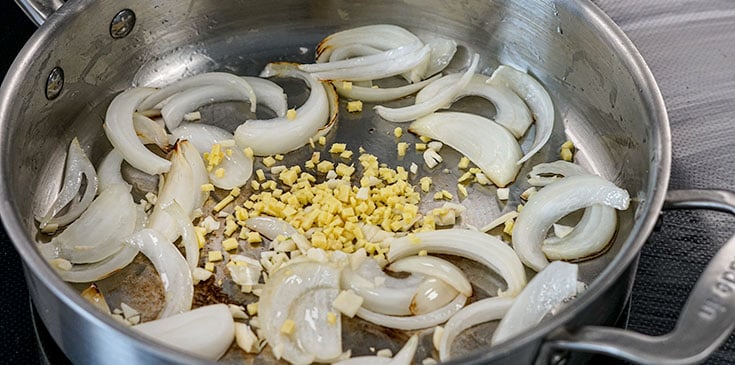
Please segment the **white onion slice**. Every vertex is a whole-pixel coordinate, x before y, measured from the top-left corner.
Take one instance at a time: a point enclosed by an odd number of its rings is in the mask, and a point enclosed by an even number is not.
[[[253,162],[251,158],[247,157],[241,148],[229,148],[230,153],[225,153],[223,159],[217,168],[222,168],[225,172],[224,176],[217,176],[215,168],[209,172],[209,181],[218,188],[228,190],[245,185],[252,175],[253,167]],[[214,144],[234,139],[233,135],[225,130],[215,126],[197,123],[186,123],[171,131],[172,139],[188,140],[200,153],[206,153],[210,152]],[[223,152],[226,152],[227,148],[223,148]]]
[[[405,272],[435,277],[442,280],[449,284],[462,294],[468,297],[472,297],[472,286],[464,273],[457,266],[446,260],[432,256],[409,256],[395,261],[388,266],[387,269],[394,272]]]
[[[356,57],[372,55],[377,54],[383,52],[379,49],[363,44],[351,44],[340,47],[334,49],[329,58],[328,62],[334,62]]]
[[[43,252],[56,252],[49,257],[60,257],[75,264],[82,263],[92,263],[101,261],[119,251],[124,244],[122,239],[128,235],[132,234],[136,226],[136,206],[129,192],[129,187],[124,185],[116,184],[103,191],[80,217],[49,243],[41,245]]]
[[[355,44],[361,44],[383,50],[399,47],[414,42],[421,40],[413,34],[404,28],[394,25],[380,24],[353,28],[335,33],[324,38],[317,46],[317,62],[324,62],[328,60],[335,49],[345,46]]]
[[[392,241],[387,257],[388,261],[393,262],[401,258],[417,254],[423,250],[433,253],[456,255],[476,261],[501,275],[506,282],[508,287],[505,291],[499,291],[500,296],[516,296],[526,284],[526,277],[524,268],[515,252],[505,243],[493,236],[471,230],[457,229],[447,229],[428,232],[417,232],[412,238],[406,237],[398,238]]]
[[[548,259],[553,260],[570,260],[584,258],[595,254],[603,250],[609,243],[614,236],[617,225],[617,215],[615,209],[611,207],[602,205],[594,205],[586,209],[582,217],[570,234],[562,238],[552,238],[544,240],[542,250]]]
[[[409,130],[416,134],[438,140],[452,147],[465,156],[482,170],[485,175],[498,187],[503,187],[512,182],[520,170],[520,166],[516,162],[522,153],[519,145],[513,135],[504,128],[491,120],[478,115],[458,112],[440,112],[430,114],[418,119],[410,125]]]
[[[536,130],[533,144],[529,151],[517,162],[521,164],[530,158],[544,146],[549,139],[552,133],[554,124],[554,107],[551,99],[548,93],[542,85],[535,79],[526,73],[517,70],[509,66],[501,65],[496,70],[487,82],[493,85],[501,85],[509,88],[525,100],[533,115],[536,126]]]
[[[353,84],[349,89],[343,87],[342,82],[335,82],[333,83],[340,95],[347,98],[364,101],[365,102],[386,102],[404,97],[414,93],[440,78],[442,75],[435,75],[432,78],[415,83],[393,88],[377,88],[357,86]]]
[[[147,149],[137,136],[133,123],[133,115],[140,102],[155,92],[153,88],[134,88],[125,91],[114,98],[107,110],[105,122],[103,126],[109,141],[130,165],[146,173],[153,175],[165,172],[170,168],[170,162]]]
[[[438,93],[433,97],[426,100],[424,102],[405,107],[397,108],[390,108],[378,105],[374,107],[375,111],[383,118],[389,121],[396,122],[406,122],[414,120],[433,112],[444,107],[452,101],[456,96],[469,82],[476,71],[479,61],[479,54],[474,54],[470,67],[463,74],[457,82]]]
[[[173,83],[157,91],[141,102],[137,107],[137,111],[144,111],[155,108],[161,102],[176,94],[189,89],[210,85],[226,85],[241,91],[243,100],[246,99],[250,101],[250,108],[251,112],[255,112],[257,99],[256,94],[252,86],[244,79],[238,76],[232,74],[220,72],[209,72],[189,77]]]
[[[312,247],[310,243],[306,237],[295,229],[292,225],[281,219],[267,216],[251,217],[245,221],[245,226],[254,231],[256,231],[268,238],[268,239],[273,240],[280,235],[291,238],[302,253],[306,253],[307,250]]]
[[[453,315],[463,307],[468,298],[460,294],[455,297],[455,299],[443,307],[427,314],[411,316],[393,316],[376,313],[363,308],[358,309],[356,316],[372,323],[389,328],[404,330],[415,330],[427,328],[435,326],[445,322]]]
[[[416,41],[409,44],[386,50],[376,54],[364,55],[356,57],[332,61],[323,63],[303,64],[298,66],[300,70],[311,73],[320,73],[328,71],[334,71],[342,69],[360,69],[361,67],[378,64],[382,64],[389,60],[393,60],[408,55],[414,54],[423,47],[422,41]]]
[[[186,260],[172,242],[158,232],[152,229],[143,229],[126,239],[127,244],[136,248],[148,258],[156,269],[161,279],[165,294],[165,303],[157,318],[164,318],[190,310],[193,298],[193,284],[190,271]]]
[[[491,339],[493,345],[503,342],[540,323],[546,314],[577,293],[577,280],[578,268],[576,264],[571,264],[559,261],[554,261],[536,275],[518,296],[498,325]]]
[[[329,109],[329,117],[328,122],[324,126],[319,129],[317,133],[312,139],[315,140],[322,136],[326,136],[336,124],[338,119],[339,113],[339,96],[333,84],[331,83],[322,83],[326,93],[328,101]]]
[[[215,304],[198,308],[191,311],[152,321],[133,326],[132,328],[146,335],[152,339],[181,350],[209,360],[217,360],[229,349],[234,338],[234,321],[226,304]]]
[[[528,174],[528,183],[534,186],[545,186],[557,180],[561,177],[579,175],[589,174],[584,168],[576,164],[562,160],[558,160],[550,163],[541,163],[534,166]]]
[[[416,294],[412,297],[409,308],[412,315],[423,315],[437,310],[448,303],[456,297],[459,293],[454,287],[442,280],[434,277],[428,277],[416,288]]]
[[[431,47],[430,61],[424,74],[424,77],[428,77],[438,73],[444,69],[448,65],[455,54],[457,49],[457,43],[453,40],[438,37],[430,39],[425,43]]]
[[[356,59],[361,60],[374,57],[381,57],[377,63],[373,63],[360,66],[334,69],[317,72],[313,72],[312,75],[319,80],[341,80],[364,81],[385,78],[409,72],[415,69],[421,70],[410,77],[409,81],[414,82],[420,81],[428,62],[431,49],[428,45],[424,46],[419,42],[417,45],[421,48],[415,49],[413,44],[403,47],[397,48],[395,54],[379,54]],[[352,60],[336,61],[347,64]],[[328,65],[332,63],[318,64],[321,65]]]
[[[191,220],[180,205],[174,199],[168,206],[163,208],[166,213],[173,218],[179,228],[178,230],[181,236],[185,251],[186,260],[190,270],[194,270],[197,266],[199,262],[199,247],[193,225]]]
[[[171,169],[165,176],[163,187],[158,195],[157,201],[148,221],[148,227],[157,230],[168,240],[172,242],[179,236],[176,221],[163,209],[176,200],[189,218],[194,210],[201,207],[207,195],[202,191],[201,186],[209,181],[201,156],[189,141],[180,141],[176,144],[171,158],[172,164]]]
[[[75,137],[70,144],[67,155],[62,188],[55,200],[44,216],[35,218],[40,222],[41,230],[49,224],[53,225],[64,226],[72,222],[80,216],[90,205],[94,199],[97,192],[98,184],[97,176],[94,167],[79,144],[78,139]],[[80,192],[83,180],[86,185],[79,199],[76,199]],[[69,207],[65,213],[57,216],[67,205]]]
[[[329,324],[328,313],[339,313],[332,304],[339,294],[339,289],[335,288],[315,289],[303,295],[291,308],[291,315],[296,324],[295,334],[299,345],[306,353],[315,354],[315,362],[328,362],[333,361],[342,355],[341,324],[340,315],[334,324]]]
[[[62,280],[73,283],[84,283],[98,281],[110,276],[114,273],[130,264],[138,254],[138,250],[130,246],[124,245],[120,250],[101,261],[89,264],[74,264],[70,270],[61,270],[57,268],[56,271]]]
[[[418,347],[418,335],[412,335],[402,348],[393,358],[389,358],[380,356],[365,356],[355,357],[334,363],[334,365],[411,365],[413,358]]]
[[[143,144],[155,144],[164,151],[168,148],[168,136],[166,132],[164,123],[160,123],[140,113],[133,113],[133,125],[136,133]]]
[[[272,81],[258,77],[242,76],[253,88],[256,94],[258,104],[263,105],[275,112],[277,116],[281,117],[285,116],[288,108],[287,105],[287,97],[283,90],[279,85]]]
[[[121,172],[121,168],[123,160],[122,156],[113,148],[105,157],[99,165],[98,174],[98,179],[99,191],[101,192],[115,184],[130,186],[124,179]]]
[[[402,279],[395,278],[385,274],[375,260],[368,259],[363,261],[356,271],[346,267],[342,270],[341,285],[344,290],[350,289],[363,299],[362,307],[377,313],[389,315],[411,315],[411,303],[424,278],[418,275],[411,275]],[[376,284],[376,279],[382,281],[381,285]]]
[[[172,96],[162,108],[161,113],[168,129],[173,130],[179,125],[184,118],[185,114],[196,110],[205,105],[221,102],[230,101],[249,101],[249,96],[248,91],[242,85],[222,84],[216,84],[214,85],[205,85],[191,88],[180,92]],[[248,87],[252,88],[248,83]]]
[[[530,112],[522,99],[510,89],[504,87],[486,84],[488,77],[480,74],[475,74],[466,87],[459,92],[453,101],[456,101],[467,96],[479,96],[493,103],[496,109],[496,114],[493,120],[507,129],[517,138],[522,137],[533,121]],[[461,75],[457,74],[453,74],[440,79],[424,88],[416,95],[416,104],[420,103],[433,97],[440,92],[458,81]]]
[[[339,289],[339,282],[340,270],[328,264],[307,261],[290,265],[273,273],[263,287],[259,303],[259,321],[265,338],[272,347],[282,346],[284,359],[294,364],[308,364],[316,360],[316,354],[308,353],[298,345],[298,342],[280,331],[283,324],[291,315],[291,310],[300,298],[310,292],[320,289]],[[321,333],[299,333],[296,337],[309,336],[319,336]]]
[[[592,175],[577,175],[563,178],[545,187],[532,196],[522,210],[515,222],[512,238],[514,249],[523,263],[538,272],[549,264],[541,249],[541,245],[550,227],[561,218],[577,210],[597,204],[602,204],[620,210],[627,209],[629,202],[629,195],[627,191],[619,188],[612,183],[598,176]]]
[[[451,347],[456,337],[462,332],[474,326],[482,323],[501,319],[508,310],[515,299],[504,297],[489,297],[473,303],[463,308],[453,316],[448,321],[444,327],[440,340],[438,348],[439,355],[442,362],[448,361],[451,357]]]
[[[270,155],[289,152],[299,148],[304,145],[328,122],[329,114],[329,101],[324,87],[313,77],[308,74],[298,70],[295,64],[284,63],[272,64],[267,65],[262,75],[266,77],[274,76],[299,78],[305,81],[311,90],[310,94],[306,102],[296,110],[296,116],[294,120],[290,120],[285,117],[280,117],[269,120],[249,120],[238,127],[235,132],[235,140],[241,148],[251,147],[256,155]]]

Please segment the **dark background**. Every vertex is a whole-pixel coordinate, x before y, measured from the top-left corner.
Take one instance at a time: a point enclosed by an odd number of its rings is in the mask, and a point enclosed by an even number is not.
[[[672,188],[706,188],[735,189],[735,164],[732,160],[735,144],[735,2],[730,0],[646,0],[595,0],[622,28],[638,47],[654,73],[667,103],[671,122],[673,143]],[[661,231],[655,234],[643,248],[632,298],[628,328],[652,335],[665,333],[673,329],[686,296],[709,259],[732,234],[735,220],[720,214],[697,212],[668,212],[663,215]],[[20,259],[4,231],[0,228],[0,276],[2,283],[0,298],[0,363],[31,364],[38,362],[38,350],[31,320],[31,312]],[[0,7],[0,76],[4,76],[17,53],[36,28],[12,2],[6,0]],[[708,364],[735,364],[735,335],[731,338],[708,360]]]

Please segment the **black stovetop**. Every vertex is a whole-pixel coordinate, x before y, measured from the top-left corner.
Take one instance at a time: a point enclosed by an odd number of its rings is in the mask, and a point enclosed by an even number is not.
[[[667,103],[671,121],[673,142],[673,160],[671,182],[673,188],[706,188],[735,189],[735,163],[732,158],[735,145],[735,48],[735,2],[728,0],[645,0],[593,0],[619,24],[640,50],[655,75]],[[708,261],[720,245],[732,235],[733,219],[715,214],[696,212],[666,212],[660,230],[642,249],[627,328],[653,335],[665,333],[673,329],[687,294]],[[0,276],[4,289],[0,297],[0,363],[31,364],[41,362],[41,352],[33,325],[31,308],[20,259],[4,231],[0,227]],[[12,2],[7,1],[0,6],[0,78],[6,73],[14,57],[36,28]],[[708,364],[735,364],[735,335],[731,338],[708,360]]]

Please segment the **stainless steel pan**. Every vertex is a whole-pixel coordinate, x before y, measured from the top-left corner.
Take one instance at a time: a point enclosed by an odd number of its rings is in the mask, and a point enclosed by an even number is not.
[[[376,23],[399,24],[419,34],[435,34],[456,39],[462,47],[452,67],[460,68],[470,51],[481,53],[486,73],[502,62],[529,69],[551,92],[557,110],[555,131],[550,144],[523,169],[521,177],[533,163],[555,159],[560,142],[571,138],[579,148],[577,161],[627,189],[635,199],[631,208],[620,216],[620,228],[612,247],[602,256],[580,264],[583,281],[590,283],[589,289],[558,314],[511,342],[487,349],[491,326],[480,326],[458,345],[466,347],[465,363],[557,363],[585,359],[576,352],[600,352],[643,363],[689,363],[703,359],[729,335],[735,323],[735,301],[729,298],[735,290],[735,240],[730,240],[712,262],[696,286],[676,328],[670,335],[654,337],[603,327],[616,321],[630,292],[639,250],[653,228],[661,208],[707,208],[735,213],[735,196],[721,191],[667,191],[671,153],[669,128],[664,104],[651,73],[629,40],[602,12],[587,0],[427,1],[217,1],[213,0],[151,1],[72,0],[63,5],[57,0],[18,1],[35,22],[44,23],[16,59],[0,90],[0,185],[2,221],[23,259],[32,299],[52,336],[75,363],[195,363],[201,361],[171,349],[151,343],[99,313],[78,296],[78,289],[62,282],[35,251],[34,204],[41,204],[59,186],[65,149],[72,137],[77,135],[96,163],[108,148],[101,126],[105,109],[113,96],[132,85],[159,85],[202,71],[219,70],[254,75],[270,60],[310,61],[317,41],[335,30]],[[381,153],[384,160],[396,159],[380,136],[393,128],[368,111],[344,117],[330,139],[358,141]],[[465,219],[473,223],[494,215],[504,208],[489,200],[465,200],[473,213]],[[225,123],[235,114],[211,114],[212,122]],[[242,361],[236,349],[223,360]],[[417,360],[430,355],[430,346],[423,346]],[[519,178],[514,191],[523,189],[523,178]],[[465,108],[483,107],[469,101]]]

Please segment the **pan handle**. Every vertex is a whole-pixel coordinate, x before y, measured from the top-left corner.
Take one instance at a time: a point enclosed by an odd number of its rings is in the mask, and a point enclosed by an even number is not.
[[[553,355],[565,351],[577,351],[603,354],[642,364],[690,364],[702,361],[706,358],[727,339],[735,327],[735,235],[718,251],[696,283],[673,331],[661,336],[650,336],[631,331],[614,328],[591,326],[583,327],[577,330],[556,332],[543,346],[538,358],[540,363],[558,363]],[[735,192],[712,190],[674,190],[667,193],[664,209],[707,209],[725,212],[735,215]]]
[[[35,25],[40,26],[45,22],[47,18],[65,3],[65,0],[15,0],[16,3],[32,21]]]

